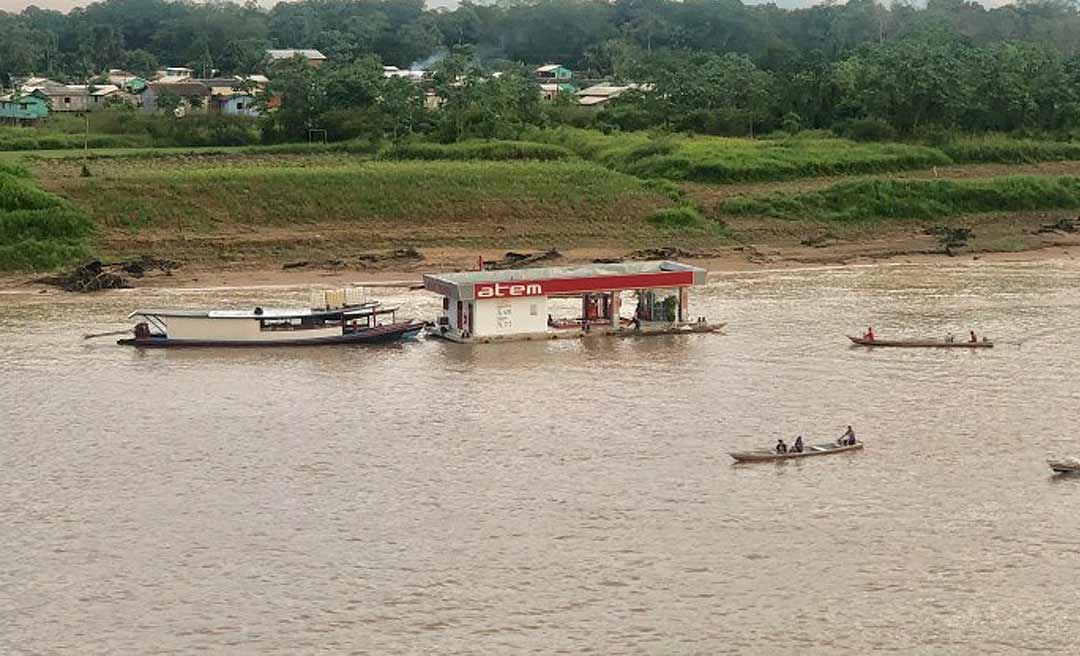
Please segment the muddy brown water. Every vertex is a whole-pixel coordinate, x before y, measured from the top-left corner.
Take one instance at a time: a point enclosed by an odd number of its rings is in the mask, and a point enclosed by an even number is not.
[[[827,269],[727,275],[692,293],[692,313],[729,321],[728,335],[465,346],[426,340],[401,346],[251,350],[136,351],[79,336],[124,326],[123,316],[134,307],[303,304],[308,290],[137,290],[90,296],[0,295],[0,652],[17,654],[254,653],[407,653],[800,654],[1077,652],[1080,566],[1080,478],[1053,477],[1044,459],[1080,454],[1080,264],[1053,260],[1036,264],[961,264]],[[808,442],[833,439],[850,422],[866,442],[865,452],[777,464],[734,466],[727,452],[805,435]],[[935,336],[974,328],[999,343],[987,351],[853,349],[844,337],[870,321],[883,336]],[[439,300],[420,291],[382,295],[420,318],[435,314]]]

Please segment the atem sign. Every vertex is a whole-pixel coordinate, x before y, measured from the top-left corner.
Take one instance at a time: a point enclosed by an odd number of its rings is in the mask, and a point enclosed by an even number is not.
[[[543,285],[539,283],[479,283],[475,285],[475,295],[476,299],[502,298],[510,297],[542,296],[544,293]]]
[[[636,274],[606,275],[575,278],[558,278],[504,282],[479,282],[474,285],[474,296],[477,300],[500,298],[568,295],[616,290],[651,289],[669,287],[680,287],[693,285],[693,271],[663,271]]]

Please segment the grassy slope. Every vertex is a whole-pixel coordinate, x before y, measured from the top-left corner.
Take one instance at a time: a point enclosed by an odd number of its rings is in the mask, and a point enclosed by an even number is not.
[[[504,247],[554,246],[563,248],[590,243],[651,244],[662,231],[646,220],[651,211],[672,205],[672,199],[642,181],[587,162],[363,161],[353,159],[337,165],[308,158],[274,166],[229,166],[203,170],[189,167],[185,158],[157,160],[151,170],[137,160],[109,162],[108,168],[94,165],[95,177],[77,178],[74,164],[36,163],[48,186],[85,210],[103,230],[102,250],[115,255],[147,250],[188,259],[215,260],[259,256],[281,259],[296,257],[337,258],[376,248],[469,246]]]
[[[403,246],[487,248],[671,245],[706,247],[723,243],[725,233],[687,207],[665,211],[691,200],[750,240],[786,239],[829,223],[834,231],[857,240],[885,229],[882,218],[934,219],[950,216],[1078,207],[1074,188],[1065,177],[983,181],[918,180],[941,168],[944,175],[959,178],[993,166],[944,166],[951,161],[1012,163],[1080,159],[1075,145],[991,136],[958,140],[938,149],[898,144],[860,144],[816,135],[757,140],[675,136],[653,137],[644,133],[609,135],[567,128],[532,133],[527,142],[470,142],[448,146],[423,144],[383,150],[380,161],[370,161],[366,144],[299,145],[235,148],[184,148],[96,152],[90,163],[93,178],[79,178],[83,153],[73,150],[22,156],[0,153],[0,168],[21,160],[30,166],[45,188],[70,199],[99,225],[99,251],[120,255],[145,251],[202,261],[305,257],[329,259],[360,251]],[[1037,175],[1073,175],[1067,164],[1029,167]],[[906,180],[878,180],[864,176],[887,171]],[[508,160],[533,157],[552,161],[481,161],[488,158]],[[690,192],[688,196],[663,179],[679,181]],[[808,176],[859,176],[846,181]],[[776,230],[777,220],[796,227]],[[686,185],[698,179],[714,186]]]
[[[58,267],[88,254],[87,242],[94,227],[84,214],[56,196],[39,189],[23,170],[9,166],[0,166],[0,270],[38,270]]]
[[[926,219],[992,212],[1015,212],[1080,208],[1080,178],[1017,176],[975,181],[925,180],[895,180],[873,179],[841,182],[825,189],[801,194],[777,194],[755,198],[730,200],[719,207],[722,213],[734,215],[758,215],[793,220],[862,221],[878,219]]]
[[[593,131],[560,128],[533,133],[534,139],[563,146],[582,156],[619,171],[640,177],[711,183],[727,183],[790,179],[830,175],[861,174],[928,168],[951,163],[940,150],[905,144],[862,144],[840,139],[812,135],[778,139],[757,140],[713,137],[665,136],[654,138],[645,133],[603,135]]]

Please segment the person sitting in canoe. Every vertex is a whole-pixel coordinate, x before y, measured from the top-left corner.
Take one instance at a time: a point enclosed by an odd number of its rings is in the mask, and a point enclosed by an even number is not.
[[[874,333],[872,329],[872,326],[868,326],[867,330],[863,337],[864,340],[872,342],[875,338]]]
[[[976,335],[973,330],[971,331],[970,332],[970,340],[968,340],[972,343],[976,343],[978,341]]]
[[[856,438],[855,433],[851,425],[848,425],[844,434],[839,438],[838,443],[841,446],[847,446],[856,444]]]
[[[796,439],[790,451],[794,453],[802,453],[804,449],[803,444],[803,439],[800,434]]]
[[[777,444],[775,450],[777,454],[784,454],[788,453],[788,447],[782,439],[779,439]]]

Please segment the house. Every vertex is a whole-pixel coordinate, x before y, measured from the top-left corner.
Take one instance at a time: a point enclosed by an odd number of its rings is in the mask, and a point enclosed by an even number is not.
[[[255,93],[258,86],[256,82],[239,77],[229,78],[211,78],[194,80],[208,87],[210,91],[209,102],[207,109],[209,113],[233,116],[258,116],[260,112],[256,103]]]
[[[105,77],[108,83],[116,86],[129,93],[138,94],[145,90],[148,80],[119,69],[110,69]]]
[[[35,88],[31,93],[47,101],[52,112],[83,112],[90,111],[93,105],[90,89],[87,85],[59,85],[55,86],[46,86]]]
[[[313,49],[268,49],[266,54],[272,62],[278,62],[292,59],[298,55],[304,58],[308,64],[314,67],[319,67],[328,59],[320,51]]]
[[[0,96],[0,123],[20,125],[21,124],[34,124],[47,118],[49,111],[49,106],[46,99],[32,94],[21,94],[14,93]]]
[[[537,68],[534,72],[535,77],[543,81],[569,81],[572,77],[572,71],[558,64],[547,64]]]
[[[577,93],[579,105],[587,107],[596,107],[605,105],[614,99],[629,91],[652,91],[652,85],[635,84],[621,85],[606,85],[602,84],[589,87],[578,92]]]
[[[161,97],[167,95],[177,96],[182,101],[178,107],[178,113],[199,113],[207,111],[211,93],[210,88],[200,82],[190,79],[185,81],[172,83],[154,82],[150,83],[142,95],[144,111],[153,113],[160,111],[158,104]]]
[[[14,83],[15,89],[21,92],[29,93],[38,88],[49,86],[55,87],[60,86],[64,86],[60,83],[47,78],[30,76],[25,78],[15,78]]]
[[[194,70],[187,67],[167,67],[157,71],[153,81],[162,81],[169,78],[169,83],[176,81],[180,81],[184,79],[188,79],[194,76]]]

